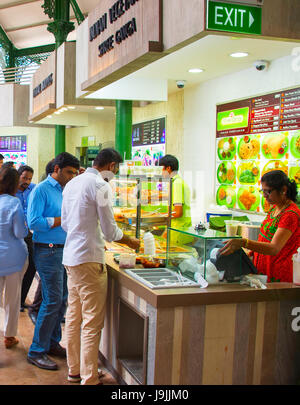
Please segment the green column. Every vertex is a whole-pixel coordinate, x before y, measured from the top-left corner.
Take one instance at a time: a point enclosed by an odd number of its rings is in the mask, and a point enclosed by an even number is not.
[[[69,21],[70,19],[70,0],[55,0],[54,16],[52,14],[53,10],[51,8],[47,9],[47,13],[49,17],[54,18],[54,21],[48,24],[48,29],[55,37],[55,47],[56,49],[66,41],[69,33],[75,29],[74,23]],[[55,156],[60,153],[65,151],[65,126],[61,125],[56,125],[55,130]],[[45,0],[44,5],[45,6],[47,2]],[[52,13],[49,16],[49,11]]]
[[[131,157],[132,149],[132,101],[124,100],[116,100],[116,119],[115,142],[115,149],[120,153],[124,160],[130,160],[132,156]]]
[[[64,152],[65,150],[65,126],[63,125],[56,125],[55,130],[55,156],[56,156],[60,153]]]

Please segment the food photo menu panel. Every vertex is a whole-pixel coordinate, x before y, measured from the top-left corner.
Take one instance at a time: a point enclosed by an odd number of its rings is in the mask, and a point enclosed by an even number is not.
[[[268,202],[259,194],[261,176],[267,172],[276,169],[284,171],[288,176],[296,181],[298,188],[298,196],[300,192],[300,88],[288,90],[217,106],[216,163],[216,201],[218,205],[225,206],[230,209],[238,209],[253,212],[267,212],[270,208]]]
[[[27,139],[26,135],[19,135],[17,136],[0,136],[0,152],[4,157],[4,162],[12,161],[17,169],[22,165],[27,165]]]

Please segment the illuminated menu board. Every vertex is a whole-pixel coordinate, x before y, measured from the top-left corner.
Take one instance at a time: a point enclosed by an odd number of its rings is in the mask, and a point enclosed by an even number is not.
[[[217,137],[234,136],[267,132],[298,130],[300,129],[300,88],[283,91],[230,103],[217,106]]]
[[[229,103],[217,106],[216,139],[216,201],[218,205],[225,206],[230,209],[238,209],[257,212],[267,212],[270,207],[264,197],[259,193],[260,187],[260,178],[266,173],[273,170],[281,170],[296,182],[300,200],[300,87]]]
[[[166,129],[165,131],[165,117],[136,124],[133,125],[132,130],[132,159],[136,161],[140,161],[142,165],[149,166],[159,165],[159,159],[165,155]]]
[[[26,135],[23,135],[19,136],[0,136],[0,152],[24,152],[27,150]]]

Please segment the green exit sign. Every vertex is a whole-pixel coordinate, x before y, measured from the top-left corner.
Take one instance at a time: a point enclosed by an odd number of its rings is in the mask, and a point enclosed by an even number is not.
[[[206,28],[209,30],[215,30],[229,32],[261,35],[262,15],[262,11],[261,7],[220,2],[221,1],[207,0],[207,24]]]

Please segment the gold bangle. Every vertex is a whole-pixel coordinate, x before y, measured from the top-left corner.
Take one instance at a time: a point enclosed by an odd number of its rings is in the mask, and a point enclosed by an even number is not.
[[[249,241],[246,237],[246,241],[244,247],[245,248],[249,247],[248,246],[248,243]]]

